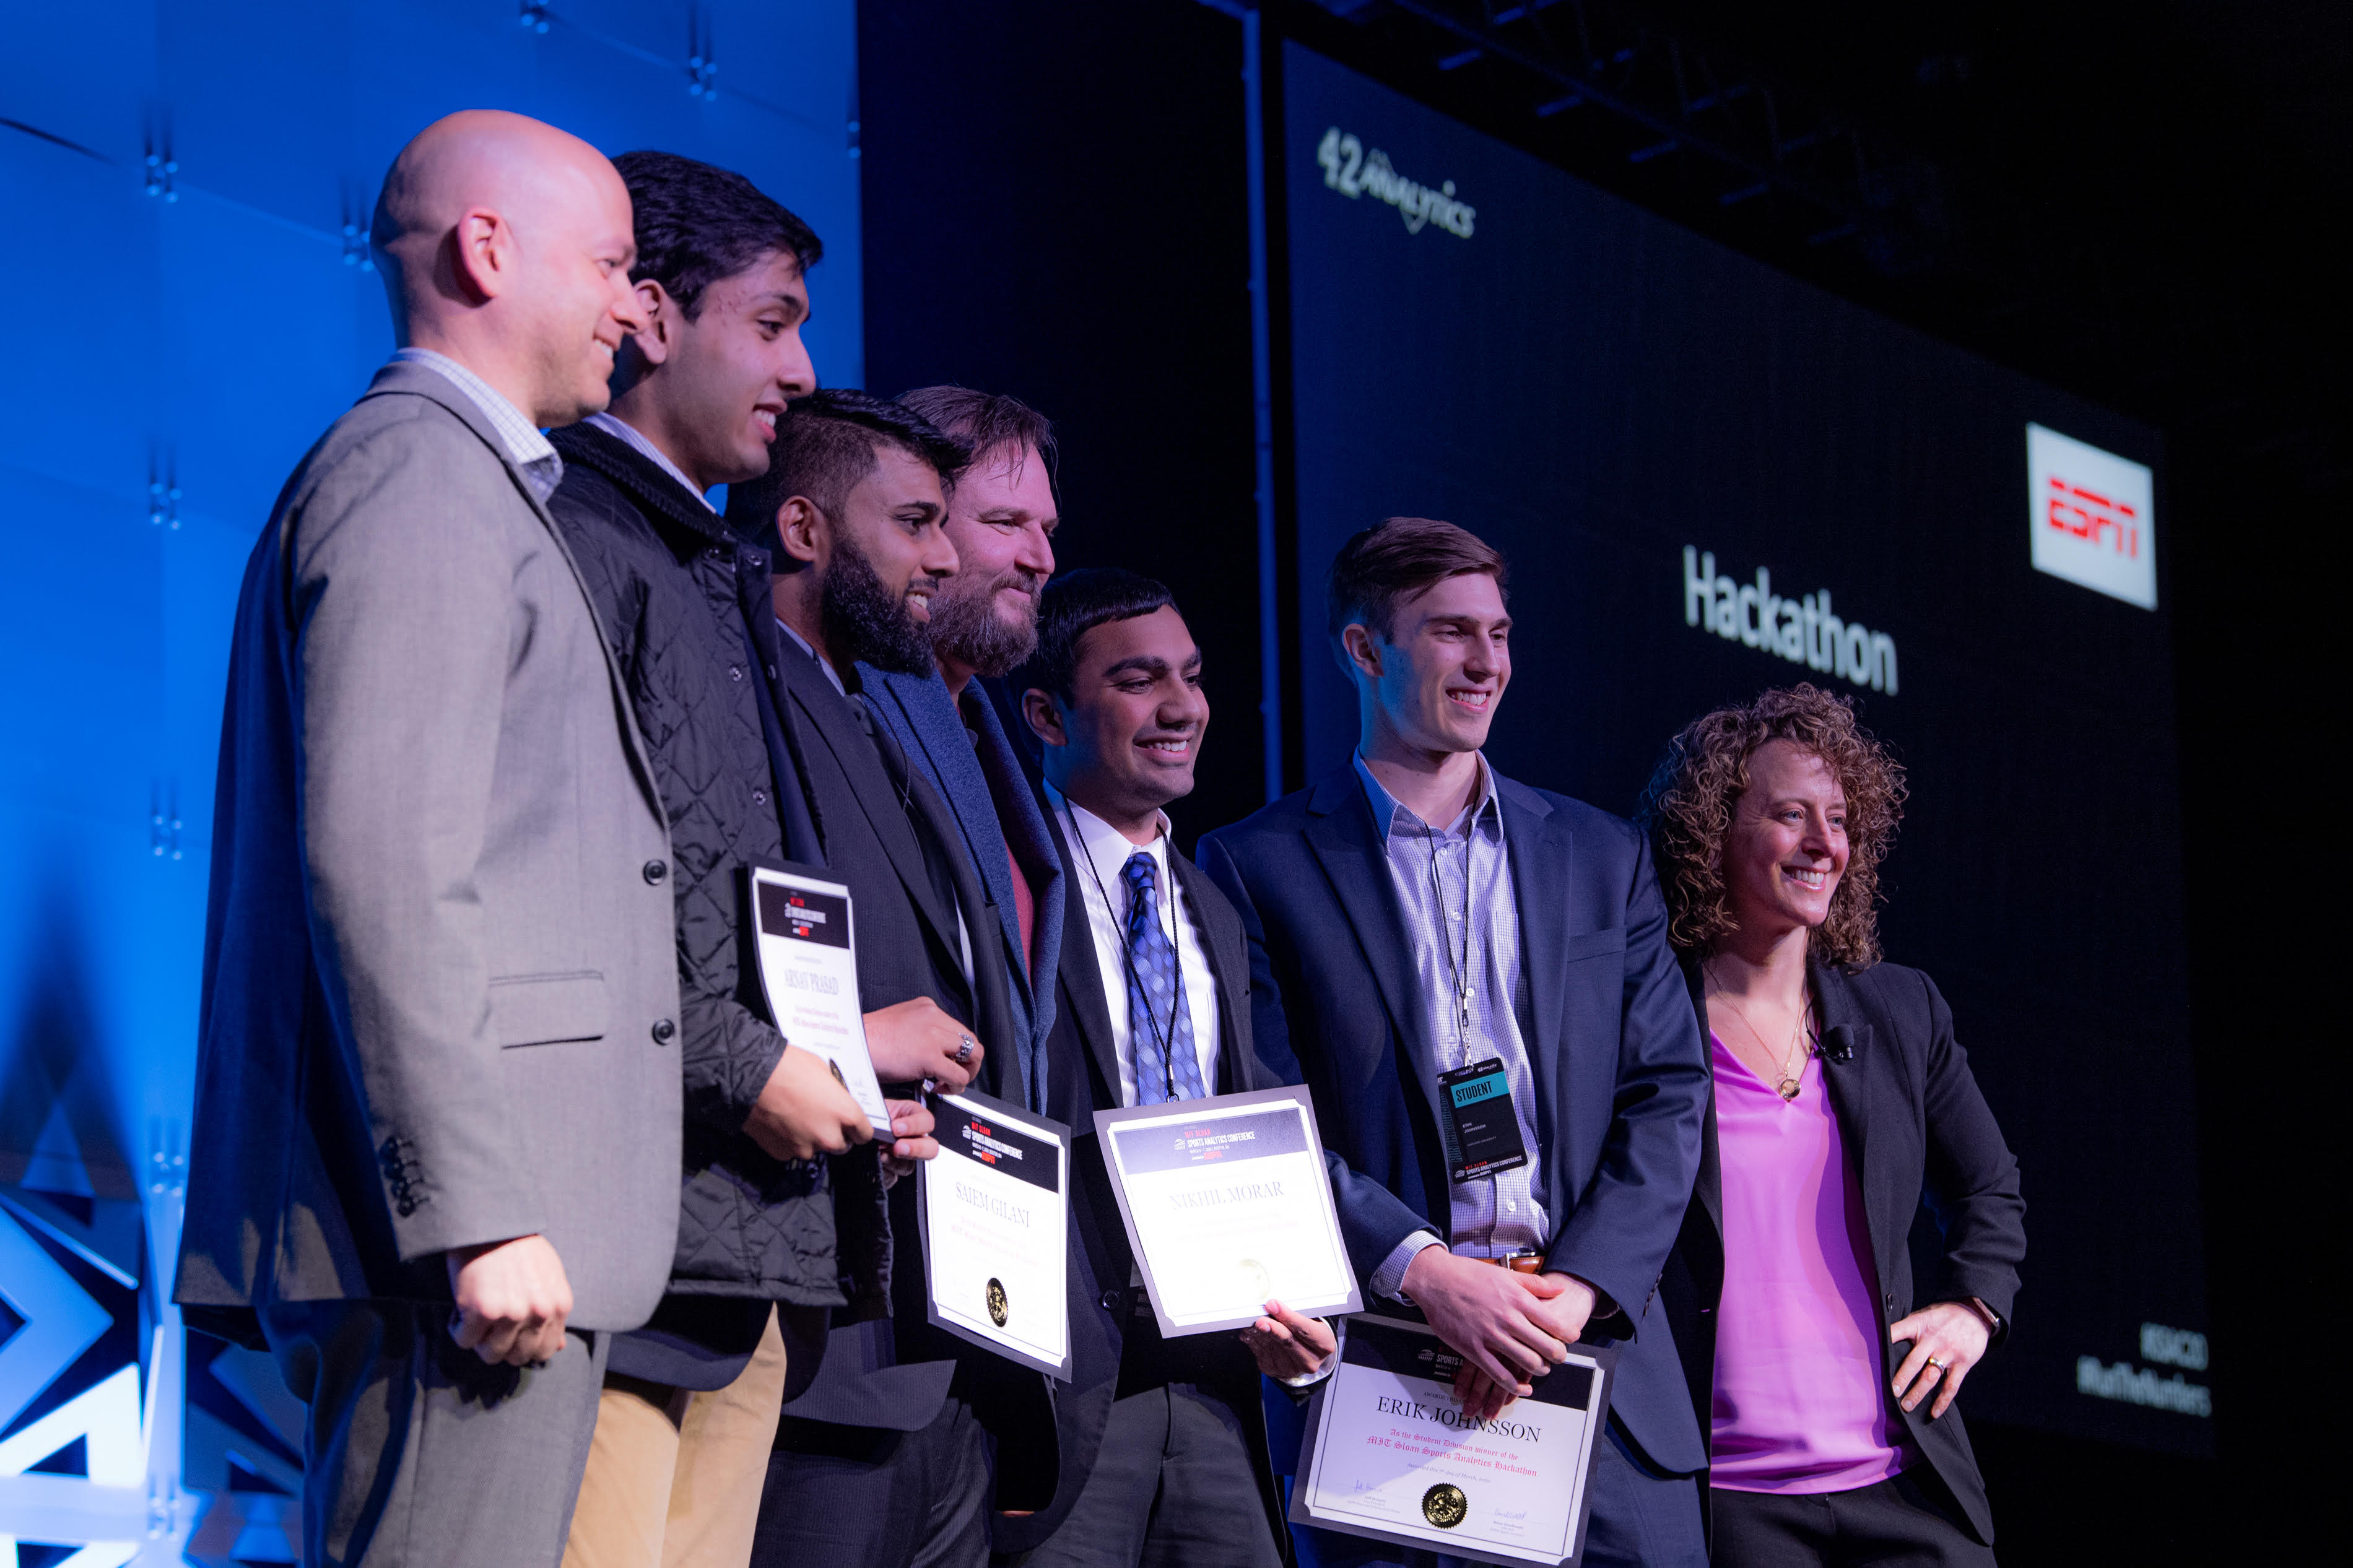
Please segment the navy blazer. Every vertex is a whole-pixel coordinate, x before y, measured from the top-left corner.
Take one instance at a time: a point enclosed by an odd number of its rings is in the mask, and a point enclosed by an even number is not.
[[[1928,975],[1885,962],[1852,974],[1815,962],[1809,972],[1823,1029],[1823,1081],[1858,1181],[1873,1253],[1883,1327],[1932,1302],[1979,1300],[2002,1321],[1989,1351],[2006,1339],[2025,1245],[2019,1169],[1954,1037],[1950,1011]],[[1712,1097],[1699,1175],[1681,1237],[1662,1283],[1661,1299],[1684,1362],[1689,1398],[1704,1431],[1711,1423],[1715,1321],[1724,1275],[1720,1163]],[[1951,1491],[1981,1542],[1993,1543],[1992,1516],[1957,1404],[1940,1419],[1930,1419],[1931,1398],[1907,1415],[1894,1399],[1890,1384],[1909,1342],[1898,1352],[1881,1335],[1881,1387],[1893,1436],[1915,1445]],[[1700,1017],[1705,1013],[1695,965],[1688,992]],[[1915,1239],[1928,1273],[1915,1276]]]
[[[1546,1267],[1589,1281],[1615,1305],[1586,1335],[1623,1341],[1611,1408],[1624,1433],[1662,1469],[1699,1470],[1706,1458],[1664,1315],[1649,1310],[1696,1175],[1709,1078],[1700,1034],[1666,935],[1667,917],[1642,836],[1622,818],[1497,775],[1530,999],[1529,1061],[1536,1088],[1542,1200],[1554,1229]],[[1441,1141],[1415,1064],[1433,1058],[1409,985],[1413,968],[1383,846],[1354,764],[1202,840],[1201,863],[1238,907],[1251,945],[1254,1047],[1281,1080],[1312,1087],[1350,1258],[1364,1281],[1415,1230],[1450,1234],[1451,1205]]]
[[[1134,1258],[1093,1121],[1096,1110],[1118,1110],[1124,1103],[1111,1013],[1082,889],[1087,875],[1075,858],[1062,818],[1047,817],[1070,894],[1058,970],[1060,1005],[1047,1058],[1050,1115],[1072,1130],[1069,1309],[1073,1381],[1056,1392],[1057,1470],[1051,1504],[1027,1519],[997,1518],[991,1542],[1000,1553],[1030,1551],[1061,1525],[1091,1476],[1118,1387],[1129,1334],[1158,1336],[1156,1321],[1134,1317]],[[1240,920],[1210,879],[1171,847],[1172,875],[1199,919],[1201,942],[1216,984],[1221,1027],[1214,1093],[1227,1094],[1278,1086],[1250,1050],[1250,957]],[[1250,1453],[1274,1542],[1287,1550],[1290,1538],[1272,1465],[1256,1362],[1234,1333],[1212,1333],[1166,1342],[1172,1381],[1186,1381],[1226,1406]]]

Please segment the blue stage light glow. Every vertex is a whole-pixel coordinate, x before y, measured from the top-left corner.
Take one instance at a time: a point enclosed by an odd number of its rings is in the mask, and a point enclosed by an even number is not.
[[[393,347],[366,230],[378,179],[403,141],[434,118],[464,106],[505,107],[571,129],[609,153],[659,147],[738,169],[807,220],[826,242],[807,340],[824,384],[863,384],[861,264],[854,137],[855,0],[702,0],[690,15],[659,0],[576,0],[449,7],[408,0],[270,0],[201,10],[139,0],[104,11],[17,6],[0,72],[0,218],[39,285],[39,305],[22,313],[0,412],[0,639],[15,690],[0,779],[0,840],[16,872],[0,901],[0,1562],[145,1563],[289,1561],[301,1435],[268,1357],[184,1335],[167,1300],[180,1228],[216,752],[231,615],[244,563],[285,476]]]

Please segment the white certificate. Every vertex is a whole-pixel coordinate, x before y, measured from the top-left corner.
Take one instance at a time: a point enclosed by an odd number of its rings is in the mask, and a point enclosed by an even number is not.
[[[792,1048],[806,1049],[826,1060],[886,1142],[894,1136],[862,1025],[849,889],[841,885],[767,867],[751,868],[751,888],[756,913],[760,974],[773,1020]]]
[[[1367,1316],[1346,1322],[1339,1366],[1316,1394],[1290,1517],[1293,1521],[1476,1560],[1573,1565],[1582,1554],[1592,1465],[1604,1426],[1616,1351],[1570,1345],[1570,1359],[1490,1421],[1467,1418],[1451,1388],[1461,1359],[1424,1324]]]
[[[1129,1238],[1164,1337],[1243,1328],[1261,1317],[1270,1298],[1306,1315],[1332,1316],[1361,1310],[1362,1299],[1341,1235],[1309,1092],[1300,1086],[1094,1113],[1096,1125]]]
[[[937,1156],[921,1166],[920,1210],[929,1289],[928,1321],[973,1342],[1068,1382],[1072,1374],[1068,1331],[1066,1216],[1070,1141],[1067,1127],[975,1092],[935,1096]]]

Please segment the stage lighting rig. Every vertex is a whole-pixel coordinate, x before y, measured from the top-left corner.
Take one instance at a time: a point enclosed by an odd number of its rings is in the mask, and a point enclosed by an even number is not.
[[[1932,165],[1810,97],[1646,19],[1621,0],[1313,0],[1313,9],[1345,23],[1387,58],[1418,60],[1442,99],[1457,96],[1486,105],[1490,128],[1505,104],[1525,106],[1524,136],[1577,144],[1571,163],[1616,163],[1618,174],[1595,176],[1651,205],[1694,210],[1680,215],[1705,228],[1769,212],[1790,240],[1813,248],[1851,242],[1871,271],[1894,279],[1943,268],[1955,247]],[[1303,3],[1273,7],[1294,16],[1310,8]]]

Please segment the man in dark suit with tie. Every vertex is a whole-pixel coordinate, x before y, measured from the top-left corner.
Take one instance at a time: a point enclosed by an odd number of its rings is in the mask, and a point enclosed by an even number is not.
[[[1597,1447],[1587,1563],[1701,1566],[1705,1561],[1696,1476],[1706,1459],[1655,1288],[1694,1182],[1708,1077],[1697,1025],[1667,940],[1665,910],[1642,837],[1620,818],[1496,775],[1480,752],[1511,672],[1503,557],[1465,530],[1425,519],[1392,519],[1349,540],[1331,568],[1327,631],[1358,695],[1361,742],[1346,766],[1203,842],[1202,863],[1238,906],[1251,941],[1253,1033],[1258,1055],[1279,1077],[1314,1089],[1345,1237],[1367,1295],[1414,1305],[1467,1361],[1458,1390],[1479,1414],[1531,1387],[1577,1342],[1613,1342],[1619,1349],[1607,1441]],[[1451,1126],[1440,1076],[1474,1068],[1509,1083],[1514,1125],[1488,1122],[1475,1160],[1465,1130]],[[1318,1531],[1319,1562],[1424,1562],[1430,1555]]]
[[[1046,1053],[1050,1114],[1073,1128],[1072,1385],[1057,1402],[1061,1471],[1051,1505],[1028,1520],[999,1522],[999,1548],[1031,1547],[1026,1567],[1164,1564],[1279,1565],[1291,1555],[1260,1402],[1260,1373],[1306,1383],[1324,1370],[1335,1342],[1328,1327],[1275,1304],[1240,1341],[1221,1333],[1164,1340],[1142,1289],[1093,1127],[1093,1112],[1273,1086],[1250,1048],[1247,952],[1240,917],[1199,869],[1174,848],[1165,805],[1190,793],[1209,708],[1200,688],[1201,654],[1164,586],[1128,572],[1092,569],[1069,574],[1046,589],[1037,653],[1014,683],[1027,723],[1043,744],[1044,798],[1071,890],[1056,1026]]]
[[[767,477],[731,488],[727,515],[743,531],[768,537],[776,567],[772,596],[781,638],[774,688],[830,875],[851,889],[861,1005],[868,1014],[928,1000],[961,1025],[955,1065],[992,1094],[1013,1025],[1003,943],[985,940],[997,919],[952,813],[869,708],[860,667],[909,673],[931,668],[928,602],[957,563],[944,532],[944,480],[965,463],[965,448],[910,411],[860,392],[826,390],[795,401],[780,422]],[[1006,1435],[1050,1445],[1051,1425],[1042,1377],[930,1329],[913,1182],[892,1190],[890,1316],[839,1314],[815,1384],[786,1403],[764,1495],[753,1562],[809,1568],[986,1563],[996,1441]],[[914,1094],[917,1085],[885,1085],[892,1095]]]

